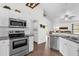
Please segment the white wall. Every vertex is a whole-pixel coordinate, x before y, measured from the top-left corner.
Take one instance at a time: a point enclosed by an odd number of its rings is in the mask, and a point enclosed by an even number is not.
[[[34,31],[35,35],[35,37],[34,41],[38,43],[38,44],[46,42],[47,36],[51,28],[51,22],[47,19],[45,17],[41,16],[41,17],[34,19],[38,21],[34,24],[34,27],[36,31]],[[45,29],[41,28],[40,25],[41,24],[46,26]]]
[[[38,44],[46,42],[48,35],[49,32],[51,28],[51,24],[49,20],[44,17],[41,17],[42,20],[39,19],[39,23],[38,34],[39,35],[38,40]],[[40,27],[40,23],[41,24],[45,25],[45,29]]]

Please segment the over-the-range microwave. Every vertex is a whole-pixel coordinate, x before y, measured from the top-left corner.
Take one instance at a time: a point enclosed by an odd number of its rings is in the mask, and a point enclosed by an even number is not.
[[[9,27],[12,28],[26,28],[26,21],[24,20],[17,19],[13,18],[9,18]]]

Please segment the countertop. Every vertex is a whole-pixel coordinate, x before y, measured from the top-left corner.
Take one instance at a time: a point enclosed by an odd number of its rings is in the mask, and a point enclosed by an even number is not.
[[[9,40],[9,37],[7,36],[2,36],[1,35],[0,40]],[[25,34],[25,37],[22,38],[34,36],[34,34]]]
[[[79,35],[78,34],[74,34],[64,33],[51,33],[53,34],[48,34],[50,35],[61,36],[68,36],[75,37],[79,37]]]
[[[73,34],[61,33],[51,33],[53,34],[49,34],[49,36],[61,37],[74,42],[79,44],[79,35],[77,34]]]

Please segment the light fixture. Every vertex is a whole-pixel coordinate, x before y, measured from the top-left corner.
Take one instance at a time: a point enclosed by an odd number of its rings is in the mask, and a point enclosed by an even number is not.
[[[27,6],[33,9],[34,8],[40,3],[26,3],[26,7]]]
[[[11,10],[12,9],[8,6],[7,5],[3,6],[3,8]]]
[[[15,12],[21,13],[21,11],[17,9],[15,9]]]
[[[62,19],[67,20],[74,18],[75,16],[68,12],[66,12],[62,18]]]

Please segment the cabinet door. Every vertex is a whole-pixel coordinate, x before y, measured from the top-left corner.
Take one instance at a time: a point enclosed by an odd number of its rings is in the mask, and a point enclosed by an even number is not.
[[[11,10],[10,12],[10,16],[8,17],[18,19],[20,20],[21,19],[25,20],[24,19],[24,15],[23,15],[20,13],[15,12]]]
[[[67,41],[67,54],[65,55],[70,56],[78,56],[78,52],[79,54],[78,50],[78,46],[75,42],[69,41]]]
[[[67,48],[66,45],[67,47],[66,39],[59,37],[59,51],[63,54],[61,55],[66,55],[67,54],[67,50],[66,52]]]
[[[65,56],[78,56],[78,45],[76,43],[66,39],[62,38],[60,38],[60,52]]]
[[[33,41],[33,37],[31,37],[33,36],[29,37],[29,52],[33,51],[33,46],[34,48]]]
[[[59,38],[59,51],[63,54],[64,43],[64,39],[60,37]]]
[[[9,56],[9,41],[7,40],[4,40],[0,41],[0,56]]]
[[[66,56],[68,51],[67,52],[68,47],[66,42],[64,42],[63,47],[63,55]]]
[[[78,55],[77,51],[78,52],[75,48],[74,50],[74,47],[68,44],[67,47],[67,52],[66,56],[77,56]]]
[[[8,34],[9,28],[3,27],[5,28],[1,28],[0,26],[0,37],[4,36],[8,36]]]
[[[6,28],[9,24],[9,15],[10,17],[9,13],[10,14],[9,10],[1,8],[0,9],[0,26],[3,27],[1,26],[6,26]]]
[[[0,46],[0,56],[9,56],[9,46]]]

